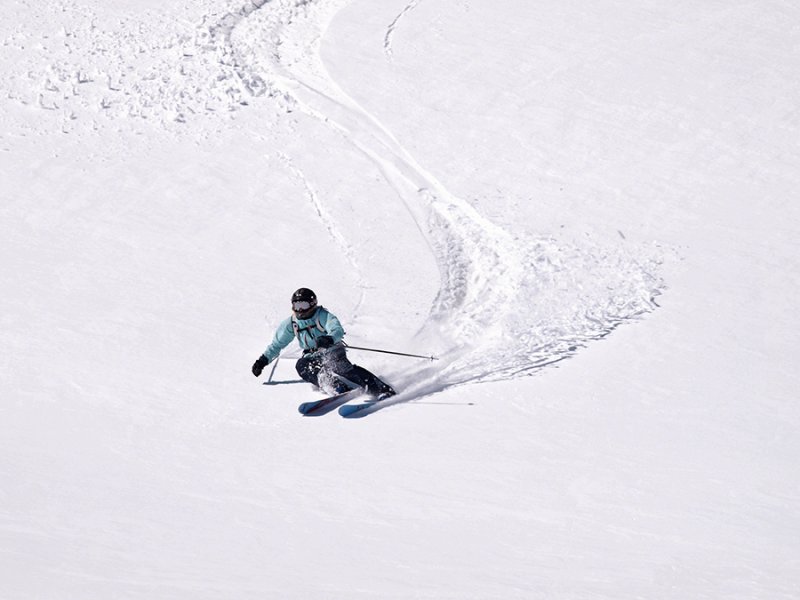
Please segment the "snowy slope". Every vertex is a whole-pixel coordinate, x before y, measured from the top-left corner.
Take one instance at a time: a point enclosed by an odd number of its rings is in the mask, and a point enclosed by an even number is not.
[[[0,141],[2,290],[0,297],[0,598],[794,598],[800,594],[797,362],[800,211],[790,199],[799,182],[797,10],[782,2],[572,3],[386,1],[206,0],[191,3],[10,0],[0,7]],[[295,406],[319,395],[295,376],[290,349],[265,386],[247,371],[287,312],[290,292],[307,284],[345,322],[349,343],[440,355],[435,364],[353,351],[351,357],[409,392],[400,403],[361,420],[300,418]]]

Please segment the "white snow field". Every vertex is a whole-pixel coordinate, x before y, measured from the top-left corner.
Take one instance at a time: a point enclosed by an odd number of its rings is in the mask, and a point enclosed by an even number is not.
[[[800,330],[796,308],[800,294],[800,8],[788,1],[452,0],[3,0],[0,14],[0,599],[658,599],[800,599]],[[294,373],[295,345],[258,380],[249,373],[300,286],[311,287],[345,325],[351,345],[438,356],[438,362],[351,350],[350,357],[403,391],[392,405],[359,419],[301,417],[297,404],[323,396]]]

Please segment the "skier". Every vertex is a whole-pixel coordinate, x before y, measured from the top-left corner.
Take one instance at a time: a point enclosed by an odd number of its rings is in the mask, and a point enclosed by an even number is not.
[[[252,366],[252,372],[256,377],[260,376],[265,366],[277,358],[281,351],[296,337],[304,355],[296,362],[296,370],[302,379],[318,387],[332,389],[336,394],[360,387],[379,400],[395,395],[395,390],[372,373],[348,360],[343,339],[345,332],[336,316],[318,304],[316,294],[308,288],[301,288],[293,293],[291,300],[293,314],[279,325],[272,342]]]

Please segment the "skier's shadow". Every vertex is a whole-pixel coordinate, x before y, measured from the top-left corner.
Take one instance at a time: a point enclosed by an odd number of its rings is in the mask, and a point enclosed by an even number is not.
[[[263,382],[263,385],[267,386],[284,385],[292,384],[305,383],[303,379],[297,379],[295,380],[276,380]]]

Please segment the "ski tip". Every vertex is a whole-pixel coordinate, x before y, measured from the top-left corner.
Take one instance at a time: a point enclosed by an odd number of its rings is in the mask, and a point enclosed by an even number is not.
[[[347,405],[341,406],[338,410],[341,417],[348,418],[359,418],[365,416],[371,411],[367,410],[372,407],[374,403],[366,403],[368,404]]]

